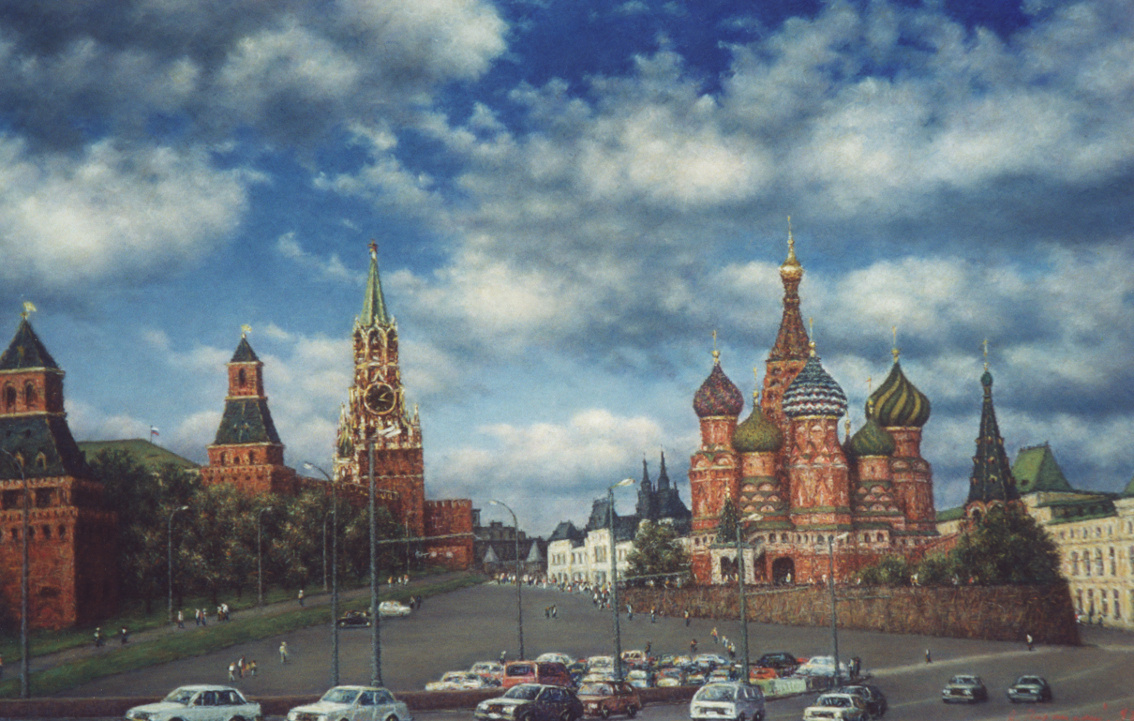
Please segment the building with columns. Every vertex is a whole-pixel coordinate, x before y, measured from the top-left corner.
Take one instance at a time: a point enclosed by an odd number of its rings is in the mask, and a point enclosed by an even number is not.
[[[812,583],[824,580],[833,564],[836,579],[844,579],[889,555],[918,557],[937,540],[931,468],[920,452],[922,428],[929,419],[930,401],[904,376],[896,347],[888,379],[872,393],[864,410],[867,423],[852,436],[848,430],[840,440],[839,421],[848,409],[843,388],[827,373],[802,321],[799,289],[804,273],[789,230],[787,258],[779,268],[784,291],[782,316],[778,334],[766,359],[762,388],[754,390],[751,413],[741,422],[745,397],[720,366],[720,354],[714,349],[711,373],[693,396],[693,408],[700,422],[701,443],[691,458],[689,477],[692,493],[692,531],[689,548],[698,583],[722,583],[736,575],[735,541],[717,538],[721,513],[728,501],[739,511],[743,540],[755,550],[745,554],[746,578],[755,583]]]

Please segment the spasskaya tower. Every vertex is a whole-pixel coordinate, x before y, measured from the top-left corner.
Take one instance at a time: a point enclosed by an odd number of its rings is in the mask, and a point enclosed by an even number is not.
[[[379,276],[376,243],[370,245],[370,265],[362,312],[356,319],[353,330],[354,373],[346,404],[342,406],[334,466],[336,478],[348,489],[354,484],[365,494],[369,483],[369,443],[373,441],[375,485],[376,491],[393,514],[415,537],[425,535],[423,446],[420,419],[416,408],[409,412],[399,366],[398,324],[387,311]]]

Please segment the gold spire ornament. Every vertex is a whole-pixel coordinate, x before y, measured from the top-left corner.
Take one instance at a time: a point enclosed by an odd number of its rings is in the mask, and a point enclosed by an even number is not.
[[[896,336],[897,327],[892,325],[893,344],[892,342],[892,352],[893,360],[896,365],[899,359],[900,351],[897,345]]]
[[[242,338],[246,338],[247,334],[251,332],[252,330],[251,326],[247,324],[242,324],[241,327],[242,334]]]
[[[23,310],[21,313],[21,317],[25,320],[29,319],[30,314],[37,311],[36,306],[30,301],[23,301]]]
[[[717,331],[714,329],[712,332],[713,342],[713,346],[712,355],[716,364],[719,364],[720,358],[720,352],[717,348]]]
[[[986,337],[982,343],[983,349],[984,365],[983,363],[984,371],[989,371],[988,351],[989,342]]]
[[[788,256],[780,268],[781,275],[786,278],[792,278],[797,279],[802,276],[803,270],[801,265],[796,256],[794,248],[795,244],[791,222],[791,217],[789,214],[788,219]]]

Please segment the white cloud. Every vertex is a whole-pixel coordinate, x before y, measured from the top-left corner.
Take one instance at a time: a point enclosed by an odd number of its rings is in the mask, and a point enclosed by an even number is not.
[[[276,250],[283,256],[316,273],[319,278],[330,280],[340,280],[355,283],[362,283],[365,279],[365,273],[347,268],[338,255],[334,252],[325,258],[321,258],[303,249],[300,243],[296,238],[296,233],[292,231],[279,236],[276,241]]]

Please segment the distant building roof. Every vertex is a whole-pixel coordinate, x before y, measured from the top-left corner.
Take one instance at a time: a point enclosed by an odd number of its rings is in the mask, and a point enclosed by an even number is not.
[[[1073,492],[1074,490],[1066,478],[1055,458],[1048,443],[1020,450],[1012,467],[1012,475],[1016,478],[1018,490],[1022,494],[1044,491],[1053,492]]]
[[[78,443],[78,447],[88,461],[92,461],[99,453],[106,451],[121,451],[130,455],[134,460],[152,471],[156,471],[163,466],[170,465],[187,469],[197,469],[199,465],[188,459],[143,439],[126,439],[107,441],[86,441]]]

